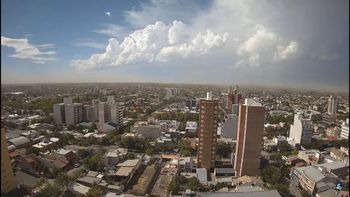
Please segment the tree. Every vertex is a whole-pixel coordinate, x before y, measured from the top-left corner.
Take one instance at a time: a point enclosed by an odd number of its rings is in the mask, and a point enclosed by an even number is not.
[[[96,185],[95,185],[91,187],[86,194],[87,197],[100,197],[104,195],[104,192]]]
[[[39,197],[58,197],[62,194],[61,193],[60,189],[56,186],[49,184],[41,190],[37,195]]]
[[[176,176],[169,185],[168,187],[168,191],[173,195],[178,195],[180,190],[180,183],[179,178],[180,177]]]
[[[40,153],[39,149],[36,148],[31,146],[32,147],[30,147],[26,150],[26,154],[28,155],[34,153],[32,154],[39,155],[39,151]]]
[[[54,182],[54,185],[61,189],[61,191],[68,186],[68,184],[72,182],[72,180],[67,174],[63,173],[62,173],[58,175]]]
[[[187,184],[190,190],[191,189],[193,191],[197,191],[199,190],[201,185],[199,181],[196,177],[192,177],[188,179],[188,183]]]

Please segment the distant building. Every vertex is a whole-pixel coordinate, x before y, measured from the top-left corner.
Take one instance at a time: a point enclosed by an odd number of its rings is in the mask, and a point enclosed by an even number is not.
[[[206,99],[200,99],[200,105],[199,128],[198,133],[199,141],[197,155],[197,166],[200,168],[204,168],[210,171],[211,169],[215,168],[216,149],[217,143],[217,127],[218,121],[217,123],[218,113],[218,100],[214,100],[212,97],[212,93],[208,91]]]
[[[311,150],[299,150],[298,155],[299,158],[304,160],[308,165],[315,165],[321,163],[324,157],[319,150],[313,149],[309,149]]]
[[[328,109],[327,113],[332,116],[335,116],[337,112],[337,103],[336,98],[331,95],[328,100]]]
[[[345,123],[344,121],[341,127],[341,132],[340,137],[344,139],[349,139],[349,119],[346,119]]]
[[[197,133],[197,122],[195,121],[187,121],[186,124],[185,131],[191,133]]]
[[[228,113],[232,113],[233,107],[231,107],[235,104],[237,104],[241,103],[242,97],[242,95],[238,93],[238,86],[237,84],[232,92],[232,90],[230,87],[229,91],[227,95],[227,99],[225,100],[226,102],[226,109],[230,112]]]
[[[197,103],[195,99],[190,99],[186,101],[186,108],[188,108],[190,110],[196,110],[197,108]]]
[[[59,104],[54,104],[53,107],[53,116],[54,120],[57,125],[61,125],[65,123],[65,108],[64,103],[57,103]]]
[[[296,144],[302,145],[306,144],[311,143],[313,129],[312,125],[311,120],[307,119],[304,118],[302,112],[298,112],[298,113],[294,115],[294,121],[293,125],[290,125],[290,129],[289,138],[293,139],[293,141],[291,141],[293,146],[298,145]]]
[[[66,124],[67,126],[72,125],[74,125],[78,123],[83,121],[83,105],[80,103],[72,103],[74,104],[69,104],[65,105],[65,110]]]
[[[98,124],[99,122],[98,127],[101,131],[102,130],[105,122],[105,116],[104,112],[105,108],[104,106],[105,104],[104,102],[100,102],[98,105]]]
[[[265,108],[258,102],[253,99],[245,99],[245,103],[242,105],[240,105],[239,111],[238,124],[237,141],[234,167],[236,176],[243,176],[245,175],[250,176],[254,176],[259,175],[260,154],[262,147],[263,136],[264,126]]]
[[[169,99],[173,97],[173,89],[171,88],[166,88],[166,99]]]
[[[238,120],[238,116],[234,114],[229,114],[228,117],[224,123],[223,122],[222,128],[222,132],[221,137],[225,138],[229,138],[235,140],[237,139],[237,130]]]
[[[6,137],[5,130],[3,122],[1,122],[1,197],[3,193],[6,194],[10,192],[14,189],[16,188],[16,183],[15,178],[11,164],[9,154],[7,147]]]
[[[139,122],[135,122],[135,123],[130,129],[131,132],[139,134],[146,138],[148,137],[153,138],[158,138],[161,134],[162,131],[165,131],[166,127],[158,124],[149,124],[148,122],[142,121],[137,121]]]

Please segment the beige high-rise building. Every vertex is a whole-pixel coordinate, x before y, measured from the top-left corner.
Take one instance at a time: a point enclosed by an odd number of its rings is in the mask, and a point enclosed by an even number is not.
[[[206,99],[201,99],[200,102],[199,126],[198,130],[199,144],[197,152],[197,168],[205,168],[208,170],[215,168],[215,163],[216,151],[217,141],[218,107],[218,100],[212,99],[212,94],[209,92]]]
[[[1,191],[2,195],[3,193],[5,194],[11,191],[16,188],[16,183],[11,164],[8,150],[7,145],[5,130],[4,125],[1,121]]]
[[[262,146],[263,137],[264,123],[265,110],[263,106],[258,102],[251,99],[246,99],[244,104],[239,107],[238,127],[237,138],[236,150],[235,157],[234,169],[236,173],[236,176],[245,176],[243,175],[252,176],[256,176],[260,174],[259,166],[260,164],[260,157]]]

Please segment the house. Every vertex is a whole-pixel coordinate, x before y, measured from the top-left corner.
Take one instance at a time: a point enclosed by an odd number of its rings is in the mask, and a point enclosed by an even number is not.
[[[186,172],[191,172],[195,169],[194,166],[194,162],[192,157],[180,157],[179,160],[179,166],[181,171]]]
[[[128,183],[133,176],[136,171],[138,170],[141,165],[141,159],[133,159],[131,160],[127,160],[122,163],[117,164],[117,170],[115,174],[113,174],[121,179],[125,179],[127,180],[126,183]]]
[[[19,136],[19,137],[8,140],[10,144],[15,146],[17,149],[20,148],[25,148],[29,146],[30,145],[30,141],[27,137],[21,136]]]
[[[106,152],[106,154],[104,156],[105,165],[108,166],[115,167],[116,164],[125,159],[128,153],[128,149],[120,148]]]
[[[324,156],[322,154],[319,150],[314,149],[310,149],[308,150],[301,150],[298,152],[298,156],[299,158],[304,160],[308,165],[315,165],[321,163],[321,161],[323,161]]]

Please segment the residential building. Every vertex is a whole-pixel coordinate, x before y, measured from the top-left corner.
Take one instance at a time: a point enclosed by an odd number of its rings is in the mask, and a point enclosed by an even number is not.
[[[218,114],[218,100],[212,98],[212,93],[208,91],[206,99],[200,99],[200,107],[199,126],[198,135],[199,139],[197,155],[197,166],[200,168],[204,168],[209,171],[215,167],[216,148],[217,144],[217,128],[218,120],[217,122]]]
[[[135,123],[130,129],[131,132],[139,134],[146,138],[148,137],[153,138],[158,138],[161,134],[162,131],[165,131],[163,127],[161,125],[157,124],[151,124],[145,121],[137,121],[139,122],[135,122]]]
[[[265,108],[260,103],[253,99],[245,99],[245,103],[239,107],[238,126],[237,139],[236,150],[234,168],[237,176],[245,176],[243,175],[251,176],[255,176],[259,174],[260,157],[260,153],[262,149],[263,136],[264,126]]]
[[[195,99],[190,99],[186,101],[186,105],[185,103],[187,109],[192,110],[196,110],[197,108],[197,103]]]
[[[329,163],[321,164],[313,166],[297,167],[293,169],[290,175],[292,182],[298,185],[307,191],[311,194],[314,194],[326,191],[335,187],[335,184],[338,179],[338,176],[342,176],[348,172],[348,166],[346,166],[341,162],[333,162]]]
[[[98,126],[99,130],[102,130],[105,122],[105,116],[104,112],[105,108],[105,106],[104,108],[105,104],[104,102],[100,102],[98,105]]]
[[[78,123],[83,121],[83,105],[80,103],[73,103],[71,104],[65,104],[65,114],[66,124],[67,126],[72,125],[74,125]]]
[[[315,149],[311,149],[307,150],[299,150],[298,155],[299,158],[304,160],[308,165],[315,165],[321,163],[323,161],[324,157],[320,151]]]
[[[190,133],[197,133],[197,122],[195,121],[187,121],[186,124],[185,131]]]
[[[311,143],[313,129],[312,125],[311,120],[307,119],[304,118],[302,112],[298,112],[298,113],[294,115],[294,120],[293,125],[290,125],[290,129],[289,138],[290,138],[293,140],[289,142],[293,143],[290,145],[296,146],[297,144],[302,145]]]
[[[336,98],[331,95],[328,100],[328,109],[327,113],[332,116],[335,116],[337,112],[337,103]]]
[[[344,121],[341,127],[341,132],[340,137],[344,139],[349,139],[349,119],[346,119],[345,123]]]
[[[1,122],[1,194],[6,194],[10,192],[14,189],[16,188],[16,183],[15,178],[11,164],[8,150],[7,145],[6,134],[5,128],[3,122]]]
[[[57,103],[59,104],[54,104],[53,107],[53,117],[56,124],[57,125],[61,125],[65,123],[65,108],[64,103]]]
[[[238,86],[237,84],[232,92],[232,89],[230,88],[227,95],[227,99],[225,100],[226,102],[226,109],[230,112],[228,113],[232,113],[233,107],[234,104],[238,104],[241,103],[242,97],[242,95],[238,93]]]
[[[222,132],[221,137],[225,138],[229,138],[235,140],[236,140],[237,136],[237,130],[238,120],[238,116],[234,114],[230,114],[226,115],[228,116],[225,122],[223,123],[222,128]]]

